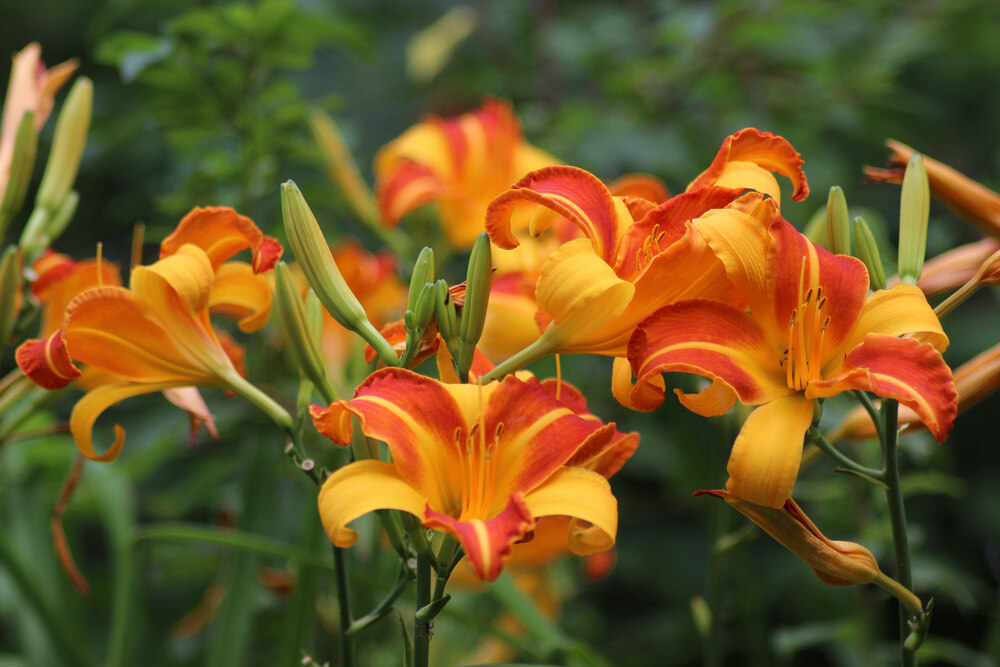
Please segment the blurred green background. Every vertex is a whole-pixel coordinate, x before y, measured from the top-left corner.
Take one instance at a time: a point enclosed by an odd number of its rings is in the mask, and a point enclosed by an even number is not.
[[[655,174],[677,193],[709,163],[724,136],[747,125],[784,135],[802,154],[814,195],[801,204],[786,199],[783,215],[800,226],[825,204],[825,193],[835,184],[893,239],[899,188],[862,182],[861,166],[885,162],[884,139],[895,138],[992,186],[1000,186],[999,4],[988,0],[924,1],[609,2],[520,0],[466,5],[472,28],[431,72],[416,76],[407,55],[410,42],[457,4],[449,2],[198,2],[171,0],[2,2],[0,52],[11,53],[37,40],[49,65],[76,56],[95,85],[95,116],[78,184],[80,208],[56,250],[86,258],[102,240],[105,256],[126,262],[133,224],[147,223],[147,254],[193,205],[231,205],[280,237],[279,182],[296,180],[332,239],[356,236],[371,250],[379,249],[326,178],[306,120],[311,105],[336,117],[367,179],[374,151],[428,113],[451,115],[475,108],[486,94],[511,100],[530,142],[607,180],[634,171]],[[282,457],[280,434],[253,411],[220,395],[208,395],[223,440],[187,446],[187,421],[158,397],[133,399],[101,421],[119,420],[129,433],[125,454],[112,466],[89,465],[66,517],[68,537],[94,592],[81,598],[70,588],[52,553],[48,528],[51,511],[76,452],[68,435],[12,442],[0,452],[0,502],[5,548],[27,567],[43,601],[58,612],[59,637],[23,608],[22,594],[0,573],[0,664],[268,665],[296,664],[304,655],[335,663],[333,582],[329,572],[231,547],[150,536],[132,546],[137,533],[170,521],[236,526],[323,559],[330,555],[314,515],[314,489]],[[623,411],[609,394],[610,359],[565,359],[564,376],[584,389],[596,414],[642,433],[643,445],[612,484],[621,505],[617,565],[609,577],[595,583],[579,578],[577,561],[563,563],[552,579],[564,601],[560,627],[614,666],[700,665],[713,658],[726,665],[874,665],[895,661],[896,605],[871,586],[837,590],[819,583],[806,566],[722,504],[689,493],[722,486],[735,423],[697,418],[671,400],[649,416]],[[961,417],[944,446],[918,434],[907,438],[904,460],[917,593],[937,605],[921,664],[1000,665],[1000,469],[995,396]],[[883,497],[823,460],[804,473],[795,496],[829,537],[863,542],[891,574],[891,546]],[[434,644],[441,664],[454,664],[493,622],[494,596],[469,594],[437,622]],[[997,294],[984,291],[945,321],[955,365],[1000,341]],[[374,525],[354,550],[359,610],[371,605],[394,571],[375,554]],[[281,352],[257,343],[249,360],[251,379],[276,394],[294,397],[294,383]],[[361,664],[399,664],[398,628],[391,617],[360,639]],[[941,206],[932,206],[929,256],[978,236]],[[296,574],[301,584],[290,597],[260,583],[261,566]],[[519,658],[580,665],[572,651],[545,654],[529,636]],[[706,600],[720,623],[717,637],[700,637],[692,610]],[[63,397],[37,428],[65,418],[75,397]],[[197,608],[205,612],[186,636],[176,624]],[[317,440],[313,445],[318,459],[338,457]],[[877,444],[865,443],[855,453],[877,458]],[[712,550],[720,536],[736,543],[724,551]],[[51,120],[42,136],[42,156],[51,137]]]

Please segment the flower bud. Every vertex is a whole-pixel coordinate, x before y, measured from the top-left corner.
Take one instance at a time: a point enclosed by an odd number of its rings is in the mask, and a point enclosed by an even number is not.
[[[456,367],[460,378],[466,376],[472,362],[476,345],[483,331],[492,283],[492,275],[493,271],[491,245],[488,235],[484,232],[479,235],[473,247],[469,261],[466,284],[465,303],[459,325],[459,336],[461,343],[459,356],[456,360]]]
[[[878,247],[871,229],[862,217],[855,217],[853,224],[853,233],[856,256],[864,263],[868,271],[871,290],[886,289],[886,279]]]
[[[278,313],[293,359],[300,370],[320,391],[325,399],[333,393],[328,380],[317,341],[310,324],[308,316],[297,286],[285,262],[279,262],[275,268],[275,294]]]
[[[344,327],[356,332],[372,346],[386,365],[398,365],[398,359],[392,348],[370,322],[362,306],[347,284],[338,268],[316,219],[297,186],[291,180],[281,185],[282,197],[282,212],[288,241],[300,265],[307,280],[328,312]]]
[[[457,356],[459,343],[458,334],[458,325],[456,309],[454,304],[450,297],[448,286],[445,280],[439,278],[435,285],[435,317],[439,333],[453,357]]]
[[[379,226],[379,214],[373,193],[361,177],[356,164],[335,122],[329,116],[314,108],[310,113],[310,126],[314,136],[327,161],[331,180],[339,186],[346,199],[360,219],[373,226]]]
[[[432,249],[428,247],[424,247],[419,254],[414,266],[411,276],[409,287],[407,306],[408,310],[416,310],[416,305],[417,299],[426,283],[434,283],[434,254]]]
[[[7,247],[0,259],[0,351],[4,348],[9,340],[15,323],[17,314],[16,310],[19,304],[22,286],[22,280],[21,263],[17,246],[12,245]]]
[[[62,107],[56,125],[52,147],[43,177],[36,197],[36,206],[53,212],[62,205],[74,182],[79,168],[85,146],[90,123],[93,99],[93,84],[88,78],[80,77],[73,85]]]
[[[913,154],[910,158],[903,178],[900,207],[899,258],[898,262],[900,278],[905,283],[916,284],[923,267],[925,256],[930,193],[926,169],[920,154]]]
[[[827,246],[830,251],[836,254],[851,255],[851,228],[846,200],[842,190],[839,186],[832,186],[830,190],[825,214],[827,241]]]
[[[0,174],[0,239],[3,238],[11,221],[20,210],[26,196],[34,165],[37,151],[37,132],[34,126],[34,111],[26,111],[18,125],[14,140],[9,174],[5,187]]]

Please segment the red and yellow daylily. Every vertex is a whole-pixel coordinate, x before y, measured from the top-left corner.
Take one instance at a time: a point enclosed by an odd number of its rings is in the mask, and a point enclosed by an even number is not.
[[[438,202],[440,220],[449,243],[460,248],[470,248],[482,230],[485,211],[490,201],[529,171],[558,163],[556,159],[524,141],[519,122],[508,103],[489,97],[477,111],[446,119],[429,116],[381,149],[375,158],[374,168],[377,181],[377,196],[382,217],[386,225],[395,226],[407,213],[432,202]],[[528,225],[525,217],[521,226]]]
[[[240,351],[234,351],[228,337],[213,330],[208,316],[212,310],[238,318],[240,328],[250,333],[264,326],[271,308],[271,289],[266,276],[255,274],[250,264],[225,261],[243,248],[254,248],[254,266],[265,267],[271,261],[262,258],[264,254],[280,255],[256,227],[230,209],[215,207],[192,211],[161,247],[161,259],[152,265],[133,268],[128,289],[111,285],[90,288],[77,295],[66,308],[61,327],[45,339],[28,341],[17,349],[17,362],[26,375],[42,387],[54,390],[65,386],[82,373],[73,363],[78,362],[107,375],[76,403],[69,424],[81,454],[96,461],[112,461],[118,456],[124,443],[124,431],[116,425],[114,443],[102,454],[96,453],[91,432],[96,419],[108,406],[131,396],[169,390],[172,401],[196,414],[203,405],[186,389],[195,386],[226,386],[239,389],[248,386],[238,370]],[[177,243],[180,237],[196,242]]]
[[[34,42],[15,54],[0,123],[0,199],[5,192],[9,178],[17,129],[25,112],[33,111],[35,130],[41,129],[53,109],[55,93],[66,83],[78,66],[78,62],[74,59],[48,69],[41,60],[41,46]]]
[[[707,417],[724,413],[737,401],[754,407],[736,439],[729,461],[727,492],[755,504],[779,509],[790,496],[798,472],[805,433],[814,420],[815,400],[850,390],[868,391],[911,407],[940,442],[950,431],[956,412],[956,395],[951,372],[939,354],[949,342],[921,291],[913,285],[900,285],[868,295],[868,274],[863,264],[853,257],[834,255],[812,243],[774,212],[769,226],[747,213],[703,217],[699,230],[726,267],[727,275],[750,309],[697,299],[668,306],[641,323],[629,345],[629,359],[640,388],[648,391],[649,381],[665,372],[698,373],[713,383],[697,395],[675,391],[684,406]],[[914,332],[921,338],[897,337]]]
[[[713,210],[729,208],[747,188],[760,188],[777,202],[781,195],[772,171],[784,174],[792,180],[796,200],[808,194],[801,158],[783,138],[748,128],[727,138],[711,166],[691,184],[689,190],[657,206],[645,199],[615,197],[595,176],[574,167],[556,166],[532,172],[491,203],[486,226],[493,242],[502,249],[520,245],[510,220],[520,208],[533,211],[530,233],[539,234],[560,217],[577,226],[583,237],[562,244],[541,267],[535,289],[540,321],[547,326],[538,344],[537,356],[550,352],[585,352],[624,357],[629,338],[637,323],[663,306],[683,299],[700,298],[730,300],[732,292],[723,268],[696,230],[697,219]]]
[[[327,408],[312,408],[314,423],[319,431],[341,446],[353,440],[351,416],[359,417],[363,434],[387,442],[393,461],[359,460],[334,472],[323,485],[318,501],[322,522],[333,544],[342,547],[352,546],[358,535],[346,525],[366,513],[381,509],[396,509],[415,515],[425,526],[452,534],[460,543],[480,579],[495,581],[512,544],[526,536],[542,516],[572,516],[568,547],[580,556],[612,548],[617,526],[617,506],[603,475],[576,465],[595,458],[613,444],[614,425],[585,420],[548,394],[538,383],[509,376],[501,382],[484,385],[448,385],[400,368],[387,368],[372,374],[357,390],[353,399],[334,402]]]

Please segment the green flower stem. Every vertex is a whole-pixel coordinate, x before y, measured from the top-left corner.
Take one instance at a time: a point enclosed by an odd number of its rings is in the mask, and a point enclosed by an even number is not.
[[[869,477],[880,482],[884,482],[884,471],[866,467],[858,463],[841,452],[826,440],[818,428],[812,427],[808,432],[809,439],[826,454],[846,468],[865,477]]]
[[[401,366],[401,361],[394,348],[369,321],[365,320],[356,325],[355,331],[375,350],[378,355],[380,360],[387,366],[392,367],[397,367]]]
[[[227,386],[263,412],[285,431],[291,434],[294,429],[294,420],[286,410],[262,391],[238,374],[234,372],[221,379]]]
[[[32,577],[28,568],[14,552],[6,539],[0,536],[0,563],[22,596],[24,600],[45,627],[57,648],[69,665],[87,666],[93,664],[92,660],[84,654],[82,647],[77,640],[67,634],[67,626],[47,603],[41,589]]]
[[[431,575],[432,569],[430,555],[426,550],[417,555],[416,586],[416,601],[415,608],[418,612],[430,603],[431,589]],[[431,623],[414,618],[414,667],[429,667],[429,646],[431,634]]]
[[[883,418],[881,413],[867,393],[863,391],[853,391],[852,393],[868,413],[873,422],[876,432],[876,436],[881,444],[885,442],[883,423]]]
[[[336,581],[337,595],[340,612],[340,633],[341,637],[340,650],[340,664],[344,666],[349,667],[354,664],[354,638],[350,631],[353,623],[347,574],[343,548],[334,546],[333,549]]]
[[[552,352],[556,347],[546,335],[552,328],[548,328],[542,336],[530,345],[502,362],[480,378],[479,383],[484,384],[517,371]]]
[[[402,562],[394,587],[378,605],[373,611],[355,620],[347,631],[347,635],[354,635],[365,629],[386,616],[393,611],[393,605],[402,593],[414,581],[414,575],[411,568]]]
[[[883,452],[885,461],[884,481],[886,485],[886,495],[892,529],[894,549],[897,567],[897,580],[905,589],[912,590],[912,576],[905,513],[898,467],[898,401],[887,399],[882,402],[882,411],[884,422]],[[900,613],[901,666],[906,667],[915,667],[916,663],[915,651],[908,650],[902,643],[909,633],[908,622],[912,616],[901,603]]]

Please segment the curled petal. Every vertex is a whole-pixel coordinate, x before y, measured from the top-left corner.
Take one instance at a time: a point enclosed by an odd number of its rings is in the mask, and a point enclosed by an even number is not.
[[[948,345],[948,338],[942,329],[940,322],[920,289],[912,285],[898,284],[890,289],[877,291],[868,299],[854,329],[844,343],[835,358],[845,355],[863,342],[868,334],[881,334],[894,337],[906,334],[919,333],[921,342],[929,343],[941,353]]]
[[[105,409],[120,401],[137,395],[153,393],[172,388],[183,386],[180,382],[160,382],[156,383],[137,383],[102,385],[88,392],[75,405],[70,418],[70,428],[80,453],[88,459],[101,462],[110,462],[117,458],[124,444],[125,436],[124,430],[117,423],[114,428],[115,440],[101,455],[96,452],[92,437],[93,426],[96,420]]]
[[[192,244],[199,247],[209,256],[212,268],[216,269],[239,252],[248,249],[252,250],[252,265],[255,273],[262,273],[271,270],[280,258],[284,249],[277,240],[263,234],[253,221],[228,207],[213,206],[204,208],[196,207],[182,219],[177,228],[161,244],[160,259],[175,254],[184,244]]]
[[[518,493],[511,496],[505,509],[494,517],[484,520],[474,519],[462,521],[435,511],[428,504],[423,517],[424,525],[431,528],[446,531],[458,539],[478,577],[484,581],[493,582],[499,575],[503,566],[503,561],[510,553],[511,545],[522,537],[534,527],[533,517],[522,495]]]
[[[727,137],[709,168],[688,186],[687,191],[712,185],[746,189],[751,188],[765,193],[780,202],[780,191],[770,171],[788,177],[794,187],[792,197],[796,202],[805,199],[809,193],[807,181],[802,169],[803,161],[799,153],[783,138],[777,135],[752,128],[746,128]]]
[[[939,353],[930,344],[921,344],[917,340],[870,333],[863,343],[849,353],[838,375],[809,383],[805,394],[812,398],[820,398],[851,390],[869,391],[881,397],[894,399],[913,410],[939,442],[943,441],[950,431],[957,412],[958,397],[951,372]]]
[[[525,499],[533,516],[539,518],[546,516],[569,516],[575,518],[570,527],[569,544],[570,550],[577,555],[587,555],[609,550],[614,546],[618,521],[617,502],[606,479],[596,472],[576,467],[564,467],[551,476],[547,482],[526,495]]]
[[[351,521],[369,512],[381,509],[395,509],[407,512],[421,518],[426,502],[418,492],[402,480],[392,464],[368,459],[351,463],[336,471],[324,482],[318,497],[318,506],[321,520],[325,530],[333,544],[339,547],[348,547],[354,544],[358,533],[346,527]]]
[[[516,247],[518,242],[511,228],[510,219],[515,208],[525,203],[539,204],[574,223],[590,240],[597,255],[608,264],[612,263],[621,229],[632,222],[625,205],[613,197],[601,181],[585,170],[567,166],[557,166],[540,169],[528,174],[490,204],[486,216],[486,229],[495,245],[507,249]]]
[[[64,387],[81,375],[81,371],[74,366],[62,337],[62,331],[58,330],[48,338],[42,340],[34,339],[25,342],[16,349],[16,361],[21,370],[36,384],[44,389],[53,390]]]
[[[727,492],[756,504],[779,509],[790,497],[800,466],[804,437],[814,417],[814,401],[797,393],[761,405],[750,413],[735,441],[727,467],[730,477],[726,487]]]
[[[651,378],[665,372],[684,372],[693,373],[724,384],[745,404],[754,405],[787,395],[789,391],[779,357],[759,325],[746,313],[728,305],[709,301],[684,301],[661,309],[639,325],[629,344],[628,358],[639,383],[649,382]],[[707,402],[704,398],[687,403],[688,408],[716,406],[710,414],[718,414],[718,400]]]
[[[617,356],[614,360],[612,378],[612,395],[624,406],[637,411],[648,412],[658,407],[663,402],[665,386],[662,375],[656,374],[650,376],[648,380],[640,383],[634,383],[631,367],[627,359]]]
[[[240,262],[228,262],[218,268],[207,307],[213,312],[219,312],[237,320],[240,330],[246,333],[252,333],[264,327],[268,320],[272,306],[273,291],[270,281],[265,277],[254,273],[250,265]]]

